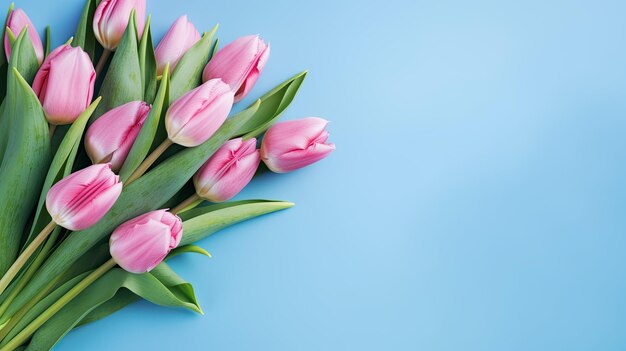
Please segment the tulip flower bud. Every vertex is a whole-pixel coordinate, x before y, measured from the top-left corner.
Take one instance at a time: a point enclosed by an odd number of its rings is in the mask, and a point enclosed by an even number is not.
[[[163,209],[147,213],[121,224],[112,234],[110,238],[110,254],[118,265],[127,271],[133,273],[144,273],[153,269],[166,257],[169,252],[179,244],[182,237],[182,223],[179,217]]]
[[[44,50],[39,36],[35,27],[27,15],[22,9],[19,8],[14,10],[9,14],[6,25],[15,36],[19,35],[23,28],[27,26],[27,33],[32,44],[39,63],[40,65],[44,58]],[[4,40],[4,46],[7,59],[10,59],[11,48],[8,33],[5,33]]]
[[[92,99],[96,75],[92,62],[88,54],[78,47],[74,48],[67,44],[55,49],[47,56],[35,77],[33,84],[33,90],[38,96],[49,123],[56,125],[72,124],[89,105]]]
[[[193,179],[197,194],[202,198],[212,202],[221,202],[226,201],[238,194],[250,181],[254,175],[260,163],[260,156],[259,152],[256,148],[256,139],[254,138],[245,141],[241,138],[237,138],[226,142],[199,170],[195,175]]]
[[[151,106],[142,101],[134,101],[122,105],[111,110],[99,117],[89,128],[85,136],[85,147],[88,155],[93,163],[110,163],[114,172],[116,172],[120,170],[151,109]]]
[[[204,81],[216,78],[221,78],[225,83],[229,84],[231,88],[235,93],[235,102],[242,100],[250,91],[258,79],[269,57],[270,49],[258,35],[251,35],[236,39],[217,52],[204,69],[203,76]]]
[[[46,207],[54,222],[63,227],[74,231],[83,230],[95,224],[106,214],[116,201],[122,190],[122,185],[118,176],[113,173],[109,164],[97,164],[73,173],[62,179],[49,189],[46,198]]]
[[[132,10],[135,9],[136,17],[136,25],[139,38],[143,32],[145,26],[146,0],[102,0],[96,9],[93,22],[93,30],[96,38],[104,48],[111,51],[116,49],[128,24]]]
[[[178,18],[169,29],[156,48],[155,53],[157,64],[157,71],[160,76],[168,62],[170,65],[170,71],[173,71],[176,65],[180,59],[186,52],[190,48],[201,38],[199,33],[191,22],[189,22],[186,15],[185,15]]]
[[[322,159],[335,149],[335,145],[331,143],[326,142],[329,135],[325,128],[329,121],[315,117],[310,117],[302,119],[284,122],[273,125],[266,133],[262,142],[261,151],[261,157],[270,170],[277,173],[283,173],[292,171],[303,167],[318,161]]]
[[[180,145],[188,147],[198,146],[210,138],[214,133],[223,123],[227,117],[232,107],[234,93],[230,90],[229,86],[219,79],[212,79],[185,94],[176,100],[169,108],[165,117],[165,124],[169,139],[173,142]]]

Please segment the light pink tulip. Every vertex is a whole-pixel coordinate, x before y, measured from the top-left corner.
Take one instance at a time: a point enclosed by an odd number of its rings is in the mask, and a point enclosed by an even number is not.
[[[59,225],[72,231],[83,230],[95,224],[106,214],[116,201],[122,190],[122,185],[118,176],[113,173],[109,164],[96,164],[71,174],[57,182],[48,192],[46,198],[46,207],[53,220]]]
[[[135,9],[136,15],[136,24],[138,37],[140,38],[145,26],[146,4],[146,0],[102,0],[94,12],[93,30],[96,38],[105,49],[112,50],[116,49],[128,24],[132,10]]]
[[[93,163],[111,163],[112,169],[116,172],[120,170],[132,146],[140,131],[143,124],[151,109],[151,106],[142,101],[133,101],[112,109],[97,119],[89,128],[85,136],[85,147],[88,154]]]
[[[127,271],[133,273],[144,273],[150,271],[160,263],[172,249],[179,245],[182,235],[182,223],[179,217],[163,209],[147,213],[121,224],[112,234],[110,238],[110,253],[118,265]]]
[[[203,76],[204,81],[216,78],[220,78],[225,82],[230,85],[235,93],[235,102],[242,100],[250,91],[258,79],[269,57],[270,51],[270,46],[265,44],[263,40],[257,35],[251,35],[236,39],[217,52],[204,69]]]
[[[219,79],[213,79],[190,91],[179,98],[170,106],[166,114],[165,123],[169,139],[173,142],[182,146],[191,147],[199,145],[208,140],[223,123],[227,117],[232,107],[233,101],[233,94],[228,85],[224,83]]]
[[[325,129],[328,123],[326,120],[315,117],[310,117],[302,119],[279,123],[269,128],[263,139],[261,149],[261,158],[272,172],[282,173],[289,172],[306,166],[322,159],[335,149],[335,145],[327,142],[329,134]]]
[[[199,170],[193,178],[196,191],[199,196],[212,202],[221,202],[229,200],[240,192],[250,181],[254,175],[260,163],[260,154],[256,147],[257,140],[254,138],[244,141],[240,137],[226,142]]]
[[[200,40],[200,35],[192,23],[188,20],[186,15],[185,15],[178,18],[169,29],[156,48],[155,53],[157,64],[157,71],[160,76],[168,62],[170,65],[170,72],[173,71],[176,65],[181,58],[194,44]]]
[[[27,33],[33,46],[39,64],[41,64],[44,58],[44,50],[39,36],[35,27],[27,15],[22,9],[19,8],[14,10],[9,14],[6,25],[16,37],[18,36],[24,27],[27,27]],[[4,40],[4,46],[7,59],[10,59],[11,48],[8,33],[5,33]]]
[[[72,124],[90,104],[93,96],[96,74],[89,55],[78,47],[74,48],[67,44],[59,47],[52,51],[46,58],[36,75],[33,84],[33,90],[38,95],[49,123],[56,125]]]

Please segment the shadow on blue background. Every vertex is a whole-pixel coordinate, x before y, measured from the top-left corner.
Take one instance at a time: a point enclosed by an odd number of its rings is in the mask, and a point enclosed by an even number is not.
[[[315,2],[183,1],[148,0],[157,39],[177,16],[187,13],[196,26],[206,30],[219,21],[222,44],[244,34],[260,33],[272,43],[272,57],[247,103],[291,75],[308,68],[311,72],[285,120],[313,115],[331,119],[331,138],[338,150],[317,165],[287,175],[262,174],[238,198],[275,198],[297,202],[295,208],[233,227],[200,243],[215,255],[211,261],[195,255],[175,259],[172,266],[194,285],[206,316],[139,302],[107,319],[72,332],[58,345],[57,350],[164,350],[185,348],[192,350],[623,350],[626,346],[624,251],[626,156],[626,40],[625,3],[617,1],[387,1],[383,3],[320,0]],[[83,0],[18,1],[40,29],[50,23],[55,44],[60,44],[73,33]]]

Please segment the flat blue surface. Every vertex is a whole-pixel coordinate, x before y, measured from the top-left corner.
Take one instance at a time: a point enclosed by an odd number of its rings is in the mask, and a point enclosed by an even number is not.
[[[292,209],[238,225],[200,243],[214,254],[212,261],[194,255],[173,259],[172,266],[194,285],[206,316],[140,302],[106,319],[70,333],[56,348],[60,350],[620,350],[626,349],[625,199],[626,195],[626,4],[622,1],[386,1],[382,3],[355,1],[148,1],[156,38],[160,38],[173,20],[185,12],[198,27],[206,30],[219,21],[219,36],[223,43],[245,34],[260,33],[273,45],[269,64],[247,102],[301,69],[311,72],[285,119],[316,115],[331,120],[331,137],[338,151],[314,166],[286,175],[263,174],[237,198],[286,198],[298,204]],[[51,24],[55,44],[60,44],[73,32],[83,1],[79,0],[19,1],[37,25]]]

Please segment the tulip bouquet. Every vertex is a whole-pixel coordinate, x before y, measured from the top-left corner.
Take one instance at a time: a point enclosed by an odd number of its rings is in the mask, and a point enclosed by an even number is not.
[[[289,172],[320,160],[333,151],[334,145],[328,142],[327,121],[314,117],[279,123],[275,122],[292,102],[307,73],[298,73],[259,98],[252,105],[229,117],[233,105],[249,95],[269,58],[271,46],[257,36],[243,36],[219,49],[215,28],[201,35],[184,15],[175,21],[154,50],[145,0],[87,0],[74,36],[51,51],[49,27],[43,43],[24,10],[10,6],[3,33],[4,45],[0,47],[0,199],[5,207],[0,213],[0,350],[48,350],[73,328],[98,320],[142,298],[163,306],[181,307],[201,312],[192,286],[176,274],[164,261],[182,253],[210,254],[193,243],[223,228],[253,217],[288,208],[293,203],[267,200],[231,201],[256,175],[262,162],[271,172]]]

